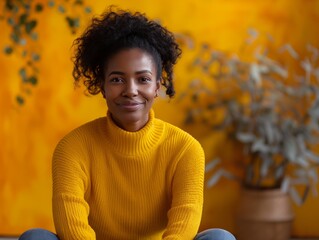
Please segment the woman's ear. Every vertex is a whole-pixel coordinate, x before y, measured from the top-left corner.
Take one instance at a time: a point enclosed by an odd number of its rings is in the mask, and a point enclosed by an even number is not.
[[[156,82],[156,86],[155,97],[158,97],[160,88],[161,86],[161,79]]]

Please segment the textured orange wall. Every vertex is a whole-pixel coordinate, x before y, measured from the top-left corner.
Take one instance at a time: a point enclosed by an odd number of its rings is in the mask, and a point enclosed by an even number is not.
[[[74,91],[71,77],[72,65],[70,60],[71,54],[70,47],[75,36],[70,34],[61,14],[47,9],[40,17],[39,31],[40,35],[39,49],[42,57],[40,64],[40,81],[27,98],[24,106],[20,107],[14,102],[20,87],[17,71],[22,60],[14,55],[6,56],[0,53],[0,71],[1,75],[0,104],[0,234],[17,234],[31,227],[43,227],[53,230],[51,211],[51,181],[50,174],[51,154],[58,140],[71,129],[87,121],[105,114],[106,110],[101,97],[85,97],[80,88]],[[298,49],[302,49],[307,42],[319,47],[319,30],[317,26],[319,18],[319,0],[280,0],[276,1],[250,0],[204,0],[200,1],[186,0],[169,1],[165,0],[119,0],[117,1],[90,1],[94,13],[98,14],[106,8],[106,4],[115,4],[121,7],[144,12],[152,18],[159,18],[171,31],[190,34],[195,39],[195,43],[208,42],[215,48],[230,51],[238,51],[249,27],[254,27],[262,33],[270,33],[278,45],[289,42]],[[201,229],[212,227],[222,227],[230,230],[234,229],[233,215],[239,188],[237,184],[223,180],[218,186],[205,190],[205,204]],[[309,198],[303,207],[295,207],[296,217],[293,230],[294,235],[303,236],[319,236],[319,231],[314,220],[319,218],[319,198]],[[209,134],[198,126],[184,128],[202,141],[208,160],[221,148],[231,151],[232,147],[224,142],[222,136]],[[161,99],[156,103],[155,110],[158,117],[182,127],[183,112],[180,104],[175,100],[169,101]],[[176,80],[177,90],[184,89],[190,77],[188,67],[189,61],[194,54],[191,50],[186,50],[176,69]],[[1,21],[1,31],[0,46],[7,44],[8,29],[5,23]]]

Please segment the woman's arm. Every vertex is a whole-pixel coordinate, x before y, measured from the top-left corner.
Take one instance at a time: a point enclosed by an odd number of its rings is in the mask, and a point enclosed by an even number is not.
[[[88,187],[87,169],[85,169],[85,164],[80,161],[86,157],[80,153],[79,146],[70,141],[63,139],[58,145],[53,154],[52,168],[53,186],[53,212],[54,222],[57,234],[60,240],[69,240],[76,239],[95,240],[95,233],[88,223],[89,207],[88,203],[85,200],[84,195]]]
[[[194,238],[197,233],[200,223],[202,214],[203,200],[204,169],[205,162],[204,151],[198,142],[194,141],[182,155],[178,163],[173,177],[172,188],[172,204],[168,214],[168,225],[166,230],[163,235],[163,239],[167,240],[171,239],[190,240]]]

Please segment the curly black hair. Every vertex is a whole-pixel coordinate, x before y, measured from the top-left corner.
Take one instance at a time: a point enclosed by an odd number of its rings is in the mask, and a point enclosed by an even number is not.
[[[82,35],[74,41],[75,53],[73,60],[74,64],[73,75],[76,86],[82,81],[90,94],[94,95],[101,92],[104,82],[104,76],[103,67],[109,58],[119,51],[123,49],[136,47],[144,50],[150,54],[153,58],[157,68],[157,79],[161,79],[161,84],[166,87],[166,93],[169,97],[173,97],[175,93],[173,82],[173,67],[181,53],[181,51],[172,33],[155,21],[150,20],[143,14],[139,12],[132,13],[128,11],[120,10],[114,10],[112,6],[106,12],[99,17],[92,18],[92,22]]]

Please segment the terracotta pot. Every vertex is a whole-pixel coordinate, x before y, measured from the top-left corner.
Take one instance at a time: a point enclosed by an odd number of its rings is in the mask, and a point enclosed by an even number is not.
[[[291,233],[291,227],[294,216],[291,204],[291,201],[289,196],[280,190],[246,190],[245,188],[242,192],[239,202],[236,220],[236,234],[238,240],[289,240]]]

